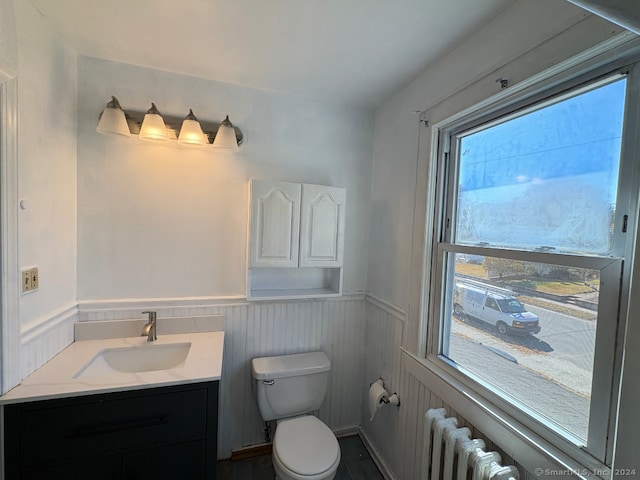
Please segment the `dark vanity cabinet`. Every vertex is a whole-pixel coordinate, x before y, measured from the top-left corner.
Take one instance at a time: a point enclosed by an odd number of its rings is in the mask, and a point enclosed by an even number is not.
[[[4,405],[4,421],[5,479],[10,480],[104,479],[114,480],[167,479],[216,480],[217,442],[218,381],[175,386],[152,388]]]

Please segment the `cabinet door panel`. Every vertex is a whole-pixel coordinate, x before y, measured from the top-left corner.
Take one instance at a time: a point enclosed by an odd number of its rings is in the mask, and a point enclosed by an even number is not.
[[[251,184],[250,267],[298,267],[301,184],[276,182],[253,180]]]
[[[345,221],[346,190],[343,188],[304,184],[302,190],[300,253],[300,266],[317,267],[337,267],[342,266],[343,260],[344,227]]]

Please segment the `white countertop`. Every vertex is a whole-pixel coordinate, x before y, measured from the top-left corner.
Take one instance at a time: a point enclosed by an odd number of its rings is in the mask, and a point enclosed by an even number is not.
[[[26,378],[18,385],[0,398],[0,404],[4,404],[93,394],[217,380],[221,379],[224,338],[224,331],[161,335],[159,330],[157,341],[148,343],[146,337],[131,337],[76,341]],[[143,346],[151,347],[184,342],[191,343],[188,354],[183,364],[174,368],[163,370],[126,373],[115,371],[93,377],[74,377],[86,365],[104,349]]]

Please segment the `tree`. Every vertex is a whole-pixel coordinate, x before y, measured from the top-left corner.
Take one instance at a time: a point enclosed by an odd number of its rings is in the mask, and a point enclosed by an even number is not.
[[[531,263],[509,259],[505,259],[492,257],[485,257],[483,263],[483,264],[487,271],[489,277],[500,277],[527,274],[532,272]]]

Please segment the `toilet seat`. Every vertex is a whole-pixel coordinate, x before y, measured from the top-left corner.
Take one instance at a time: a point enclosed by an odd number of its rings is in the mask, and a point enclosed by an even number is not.
[[[340,462],[340,450],[338,442],[332,431],[322,422],[313,415],[305,416],[282,420],[278,423],[274,437],[273,446],[273,457],[275,465],[283,470],[286,475],[292,479],[299,480],[317,480],[333,478]]]

